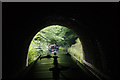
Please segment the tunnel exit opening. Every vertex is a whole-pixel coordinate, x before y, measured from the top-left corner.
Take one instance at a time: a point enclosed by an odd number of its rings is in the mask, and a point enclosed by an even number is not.
[[[81,63],[82,63],[83,59],[83,50],[81,42],[78,36],[70,29],[69,29],[66,27],[58,25],[52,25],[48,26],[39,31],[33,38],[30,44],[28,51],[28,53],[26,65],[27,66],[29,65],[37,59],[40,55],[43,56],[49,55],[53,55],[49,48],[51,47],[48,47],[52,45],[56,45],[60,48],[57,48],[60,50],[56,50],[56,53],[59,54],[69,54],[76,59]]]

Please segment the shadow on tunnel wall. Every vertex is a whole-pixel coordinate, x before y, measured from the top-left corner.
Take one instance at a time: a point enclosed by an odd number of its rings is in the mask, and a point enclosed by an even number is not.
[[[3,41],[3,60],[2,67],[3,65],[3,70],[2,75],[3,79],[7,79],[14,78],[20,74],[25,68],[28,49],[30,43],[35,34],[44,27],[43,26],[53,25],[57,24],[58,25],[68,26],[68,28],[72,29],[79,37],[83,46],[84,53],[84,57],[85,61],[93,65],[94,66],[103,73],[107,75],[112,78],[118,78],[118,64],[119,56],[118,52],[119,48],[118,43],[118,14],[118,4],[116,3],[4,3],[2,4],[3,10]],[[42,27],[37,27],[40,26]]]

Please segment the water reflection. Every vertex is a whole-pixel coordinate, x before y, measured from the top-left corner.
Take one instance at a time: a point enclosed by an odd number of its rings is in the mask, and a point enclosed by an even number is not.
[[[59,75],[61,70],[58,66],[58,59],[57,61],[58,56],[53,56],[54,62],[53,60],[54,67],[49,69],[51,72],[52,70],[53,79],[55,80],[59,80]]]

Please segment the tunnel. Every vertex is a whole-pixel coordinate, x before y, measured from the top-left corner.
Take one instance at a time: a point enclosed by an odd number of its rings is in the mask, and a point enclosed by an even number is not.
[[[103,80],[108,79],[117,79],[119,78],[118,74],[119,52],[119,48],[118,44],[119,38],[118,40],[119,35],[118,26],[119,21],[118,18],[119,18],[118,13],[118,3],[44,3],[46,2],[40,3],[11,3],[3,2],[2,5],[2,9],[3,13],[2,16],[3,24],[2,31],[3,29],[2,40],[2,45],[3,49],[2,54],[2,79],[5,80],[12,79],[16,79],[26,68],[26,62],[28,50],[31,41],[35,34],[46,26],[53,25],[61,25],[66,26],[72,30],[77,34],[81,41],[83,47],[84,55],[84,59],[83,63],[87,68],[88,69],[93,70],[94,74],[99,74],[97,75],[102,76]]]

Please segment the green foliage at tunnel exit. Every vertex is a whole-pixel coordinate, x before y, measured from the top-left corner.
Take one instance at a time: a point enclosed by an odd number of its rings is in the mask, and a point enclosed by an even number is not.
[[[76,40],[76,43],[74,44],[69,48],[68,49],[69,54],[70,54],[74,57],[79,61],[80,61],[81,64],[83,60],[83,52],[82,45],[78,37]]]
[[[63,26],[55,25],[51,25],[53,26],[49,26],[39,31],[34,37],[31,42],[30,47],[29,45],[28,58],[28,64],[30,64],[35,60],[37,59],[39,55],[44,56],[48,55],[49,54],[50,54],[48,50],[48,44],[52,44],[56,43],[60,46],[59,50],[60,49],[59,51],[63,51],[68,49],[68,51],[72,54],[76,54],[74,53],[73,52],[71,48],[74,46],[72,45],[77,45],[77,47],[81,47],[79,46],[81,45],[79,40],[76,38],[78,38],[76,34],[71,30]],[[79,54],[79,50],[78,52],[74,50],[78,50],[76,49],[72,49],[76,52],[77,52],[76,56],[77,55]]]

